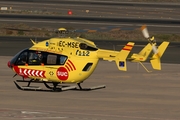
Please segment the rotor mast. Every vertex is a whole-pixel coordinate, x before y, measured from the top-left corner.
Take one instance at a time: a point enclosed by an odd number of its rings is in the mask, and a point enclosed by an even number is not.
[[[65,28],[59,28],[56,32],[60,38],[62,38],[67,37],[65,36],[69,33],[67,29]]]

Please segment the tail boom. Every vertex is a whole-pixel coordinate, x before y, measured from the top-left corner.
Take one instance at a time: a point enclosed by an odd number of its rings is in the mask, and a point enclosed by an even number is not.
[[[109,50],[99,49],[97,54],[98,58],[102,58],[103,60],[114,61],[115,61],[117,66],[119,70],[126,71],[127,71],[126,61],[127,57],[132,49],[134,45],[134,43],[132,42],[128,42],[122,49],[122,50],[118,52],[119,51],[115,51]]]

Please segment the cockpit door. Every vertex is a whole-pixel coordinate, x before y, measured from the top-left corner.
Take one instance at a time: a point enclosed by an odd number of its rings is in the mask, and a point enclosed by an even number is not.
[[[18,57],[17,57],[14,65],[14,69],[16,72],[17,73],[22,76],[26,78],[27,77],[37,79],[46,78],[45,73],[46,71],[44,70],[44,66],[43,53],[38,51],[27,50],[22,52],[21,52]]]

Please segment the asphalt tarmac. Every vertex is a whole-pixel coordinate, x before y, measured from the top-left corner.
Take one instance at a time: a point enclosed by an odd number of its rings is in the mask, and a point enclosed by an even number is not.
[[[67,120],[138,120],[179,120],[180,116],[180,97],[179,93],[180,89],[180,79],[179,81],[180,73],[180,65],[168,58],[169,63],[162,63],[162,71],[157,71],[152,69],[149,63],[144,64],[151,72],[147,73],[140,64],[128,62],[128,72],[123,72],[118,70],[114,62],[100,61],[95,72],[81,85],[84,87],[90,87],[100,85],[106,85],[106,88],[92,91],[75,91],[71,90],[62,92],[55,92],[21,91],[15,87],[13,81],[21,78],[17,76],[14,78],[12,77],[14,74],[12,70],[7,67],[7,63],[15,52],[25,47],[32,46],[28,38],[28,42],[24,38],[20,38],[14,42],[12,38],[8,37],[7,39],[3,38],[0,42],[1,53],[0,54],[0,99],[0,119],[7,120],[52,120],[62,119]],[[172,44],[165,53],[164,55],[168,54],[171,59],[174,55],[177,62],[179,58],[179,49],[178,44]],[[106,48],[110,47],[109,42],[113,44],[112,41],[101,42],[95,41],[100,46]],[[33,86],[40,86],[45,87],[41,84],[33,84]],[[141,48],[141,47],[136,46],[137,50]],[[115,41],[114,44],[118,45]],[[140,42],[139,44],[145,44]],[[120,43],[125,44],[122,42],[118,42]]]

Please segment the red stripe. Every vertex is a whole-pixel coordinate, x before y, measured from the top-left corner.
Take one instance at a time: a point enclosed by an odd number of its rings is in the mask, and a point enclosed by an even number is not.
[[[69,68],[66,64],[65,66],[68,70],[69,71],[71,70]]]
[[[31,69],[22,68],[18,68],[18,66],[14,66],[14,68],[15,72],[21,76],[25,77],[26,78],[31,77],[29,76],[41,77],[40,74],[42,71],[42,78],[46,78],[45,73],[46,71],[39,70]],[[37,70],[38,71],[39,71],[37,76],[36,74]],[[34,71],[34,72],[32,75],[32,71]],[[20,69],[21,69],[21,70],[20,71]],[[26,70],[26,71],[25,72],[25,70]],[[29,72],[29,70],[30,70],[30,71]],[[26,76],[26,74],[27,74],[27,75]]]
[[[66,64],[69,66],[72,71],[73,71],[73,69],[69,63],[67,62]]]
[[[42,74],[44,79],[45,77],[46,79],[45,72],[45,71],[44,70]]]
[[[131,49],[122,48],[124,49],[122,50],[130,51]]]
[[[128,44],[125,46],[132,47],[134,46],[132,45],[128,45]]]
[[[68,60],[71,64],[73,67],[75,71],[76,69],[73,63],[69,60]]]

